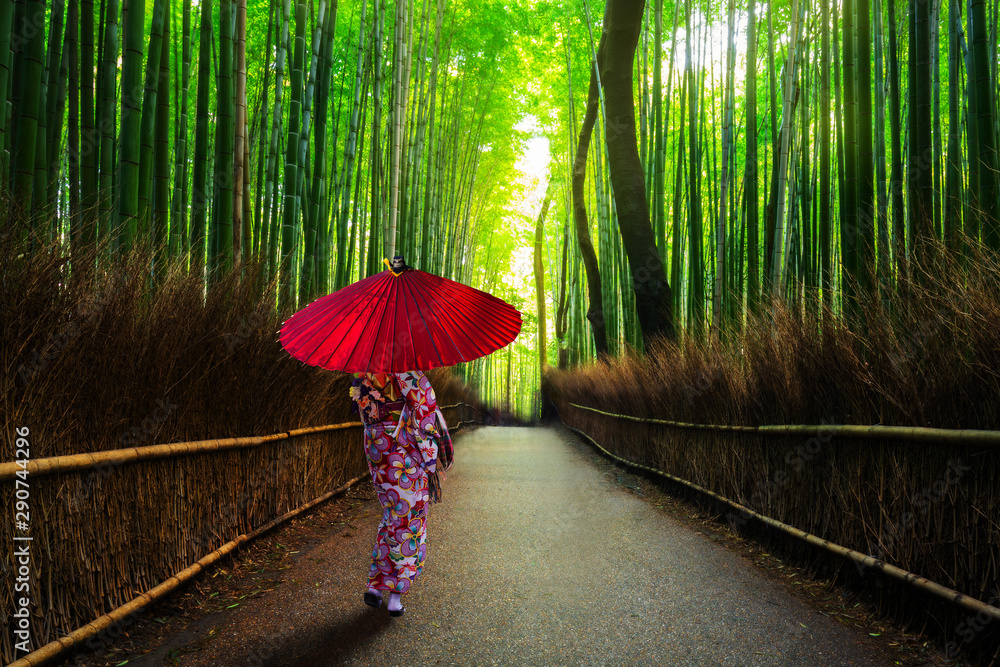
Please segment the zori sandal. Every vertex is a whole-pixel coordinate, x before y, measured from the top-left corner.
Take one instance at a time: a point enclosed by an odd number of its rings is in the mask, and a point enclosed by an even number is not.
[[[388,604],[389,610],[389,616],[396,617],[402,616],[405,611],[405,607],[401,604],[401,595],[398,593],[393,593],[390,595]]]

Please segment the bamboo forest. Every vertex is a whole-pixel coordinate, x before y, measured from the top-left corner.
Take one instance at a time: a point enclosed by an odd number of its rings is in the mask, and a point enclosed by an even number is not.
[[[551,581],[573,582],[589,567],[645,588],[646,555],[701,538],[659,539],[626,563],[596,549],[670,531],[655,514],[621,524],[663,484],[709,509],[697,532],[719,523],[742,536],[717,539],[758,562],[777,552],[811,567],[787,586],[829,603],[832,586],[860,586],[874,615],[907,630],[864,624],[850,595],[819,613],[897,651],[943,651],[947,662],[815,661],[811,648],[772,648],[769,639],[808,626],[767,609],[746,622],[742,598],[719,591],[699,623],[786,623],[733,655],[774,649],[776,664],[964,664],[953,657],[1000,666],[1000,458],[1000,0],[196,0],[0,0],[0,394],[8,452],[0,463],[0,496],[11,509],[3,529],[17,549],[34,549],[30,565],[3,561],[1,657],[21,667],[90,637],[108,650],[86,665],[124,665],[134,637],[104,641],[140,596],[242,614],[255,596],[277,596],[303,581],[319,605],[338,598],[303,574],[280,590],[262,579],[252,594],[215,589],[301,553],[277,525],[334,530],[345,545],[370,506],[402,555],[377,542],[366,591],[350,589],[350,599],[399,617],[410,580],[386,572],[421,572],[425,502],[432,505],[431,553],[449,553],[419,590],[471,581],[446,569],[489,543],[478,563],[552,567]],[[548,593],[530,572],[497,574],[494,581],[536,582],[490,603],[550,608],[590,639],[535,663],[476,653],[503,635],[492,626],[446,644],[467,652],[446,664],[679,664],[680,658],[640,652],[679,645],[676,637],[637,644],[609,661],[580,653],[609,626],[667,628],[636,592],[611,619],[563,608],[572,586]],[[401,444],[413,429],[416,456],[409,502],[381,482],[373,436]],[[352,292],[383,279],[430,318]],[[372,366],[418,336],[429,351],[417,367]],[[389,664],[335,662],[232,656],[185,664]],[[312,361],[338,345],[370,364],[353,367]],[[445,611],[415,627],[439,637],[457,628]],[[476,354],[450,354],[443,330],[458,331]],[[363,632],[352,616],[310,634]],[[616,599],[591,572],[585,600]],[[600,449],[603,469],[562,474]],[[409,623],[438,598],[409,596]],[[319,309],[349,296],[353,305],[320,322]],[[715,555],[685,553],[669,563],[714,563]],[[366,543],[301,562],[372,551]],[[342,649],[361,652],[384,646],[374,636]],[[575,547],[569,535],[596,533],[600,539]],[[273,555],[243,547],[259,536]],[[468,527],[462,507],[488,518]],[[374,386],[375,373],[409,384]],[[771,597],[752,588],[745,608]],[[702,653],[683,664],[722,664]],[[489,586],[454,603],[489,597]],[[14,590],[31,585],[31,606]],[[500,523],[509,534],[475,532]]]
[[[386,2],[125,0],[5,0],[0,6],[0,90],[6,91],[8,114],[0,114],[3,180],[38,242],[74,248],[101,242],[98,267],[142,243],[156,249],[149,268],[154,277],[173,263],[204,272],[206,282],[251,260],[264,263],[264,280],[276,275],[279,310],[308,301],[382,269],[382,257],[401,253],[419,268],[496,292],[528,312],[526,329],[513,347],[466,370],[490,397],[528,419],[540,409],[537,395],[510,390],[524,382],[536,386],[546,358],[565,366],[636,348],[656,332],[703,341],[740,330],[746,317],[777,299],[801,311],[849,314],[857,300],[898,288],[908,274],[907,263],[936,240],[955,253],[972,242],[1000,250],[997,148],[997,1],[838,2],[648,2],[638,20],[637,45],[621,81],[601,79],[603,8],[586,2],[478,3],[438,0]],[[641,174],[624,202],[615,196],[615,137],[634,132]],[[530,140],[542,144],[532,166],[523,161]],[[643,312],[662,312],[662,320],[643,322]]]

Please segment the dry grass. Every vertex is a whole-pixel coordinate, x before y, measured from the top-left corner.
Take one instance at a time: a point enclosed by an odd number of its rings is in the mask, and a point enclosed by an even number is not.
[[[103,450],[143,444],[268,434],[306,426],[355,421],[346,399],[349,375],[313,368],[291,358],[278,343],[278,330],[287,314],[276,311],[273,283],[261,297],[259,267],[252,265],[220,278],[205,297],[198,277],[173,265],[158,285],[149,278],[149,251],[137,251],[101,274],[78,280],[68,270],[67,257],[58,246],[26,253],[14,233],[0,234],[0,306],[5,314],[0,323],[4,344],[0,355],[3,410],[8,437],[16,424],[31,428],[33,457]],[[446,369],[430,373],[442,404],[469,398],[468,389]]]
[[[750,318],[743,333],[735,340],[710,347],[688,339],[678,343],[659,340],[645,356],[627,355],[610,361],[550,375],[555,389],[613,411],[690,422],[749,425],[829,422],[958,428],[1000,429],[1000,259],[983,251],[966,261],[941,258],[932,272],[917,267],[915,278],[906,289],[865,303],[854,327],[828,315],[798,317],[782,307]]]
[[[245,279],[234,273],[222,278],[204,299],[198,279],[174,266],[159,286],[150,283],[147,254],[136,252],[106,273],[78,283],[67,273],[65,259],[54,248],[18,259],[3,251],[3,291],[3,376],[4,413],[10,416],[8,426],[28,425],[34,436],[33,456],[45,456],[116,448],[125,445],[272,433],[306,425],[351,421],[346,401],[329,398],[347,396],[347,375],[318,370],[291,359],[276,340],[281,321],[272,296],[260,297],[254,267],[248,267]]]

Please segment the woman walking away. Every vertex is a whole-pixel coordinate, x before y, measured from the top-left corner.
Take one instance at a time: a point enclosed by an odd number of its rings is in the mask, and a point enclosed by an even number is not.
[[[365,449],[372,480],[383,511],[372,556],[364,602],[373,607],[380,607],[384,590],[389,593],[388,607],[390,616],[400,616],[405,612],[400,597],[407,593],[426,562],[426,506],[441,499],[436,464],[440,455],[443,471],[451,466],[453,454],[446,423],[437,407],[434,390],[421,370],[398,373],[356,373],[350,392],[354,406],[365,425]]]
[[[313,366],[356,373],[350,394],[365,426],[365,448],[372,479],[383,510],[364,603],[379,607],[383,591],[389,591],[389,613],[395,617],[404,613],[400,599],[420,572],[426,557],[425,539],[426,505],[439,498],[436,459],[440,457],[443,471],[451,465],[451,446],[445,422],[437,407],[433,389],[422,371],[472,361],[512,343],[522,327],[521,313],[503,300],[465,285],[409,267],[402,256],[395,256],[386,269],[312,302],[285,321],[280,332],[280,343],[293,357]]]

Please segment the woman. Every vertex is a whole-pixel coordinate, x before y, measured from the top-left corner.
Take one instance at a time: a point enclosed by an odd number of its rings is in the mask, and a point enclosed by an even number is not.
[[[428,503],[439,498],[436,468],[440,439],[442,461],[445,470],[451,465],[451,443],[443,417],[437,407],[434,391],[423,371],[410,371],[402,373],[356,373],[349,393],[365,425],[365,449],[370,473],[383,510],[369,572],[368,590],[364,596],[364,603],[376,608],[381,605],[383,591],[389,591],[388,609],[391,616],[401,616],[404,611],[401,599],[421,571],[426,558],[426,508]]]

